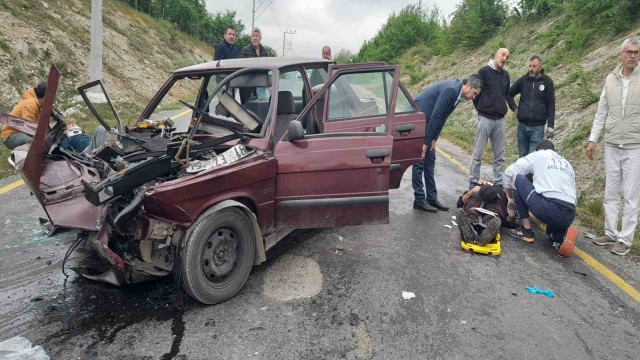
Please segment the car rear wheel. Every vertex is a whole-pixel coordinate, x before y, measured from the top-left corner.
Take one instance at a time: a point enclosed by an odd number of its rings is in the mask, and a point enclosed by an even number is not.
[[[192,225],[193,229],[187,237],[182,256],[182,279],[185,289],[190,296],[205,304],[213,304],[227,300],[237,294],[246,282],[253,264],[255,253],[255,237],[252,224],[250,220],[240,208],[226,208],[219,211],[204,214]]]

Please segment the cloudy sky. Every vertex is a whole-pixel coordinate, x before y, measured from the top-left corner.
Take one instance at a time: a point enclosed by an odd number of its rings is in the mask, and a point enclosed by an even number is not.
[[[256,8],[263,3],[257,12],[255,26],[261,29],[263,36],[262,43],[275,48],[279,56],[282,56],[283,34],[284,30],[293,30],[297,32],[292,38],[292,49],[287,51],[287,56],[321,57],[321,47],[326,44],[330,46],[334,56],[341,49],[348,49],[356,53],[364,41],[373,37],[393,11],[398,11],[409,4],[417,3],[417,0],[256,0]],[[215,13],[230,10],[236,11],[236,18],[242,20],[248,29],[251,25],[252,6],[253,0],[206,0],[208,11]],[[444,15],[448,17],[455,9],[456,4],[461,0],[424,0],[423,4],[429,7],[435,5],[439,7]]]

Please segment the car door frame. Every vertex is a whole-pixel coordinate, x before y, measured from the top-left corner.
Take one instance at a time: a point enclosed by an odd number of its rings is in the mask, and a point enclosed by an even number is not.
[[[386,132],[335,132],[307,135],[303,139],[292,142],[287,141],[285,136],[281,139],[274,139],[274,155],[278,161],[275,198],[276,206],[276,223],[279,230],[285,228],[310,228],[389,223],[389,197],[388,188],[393,142],[393,137]],[[353,73],[372,72],[380,69],[366,67],[355,69],[346,69],[338,71],[309,102],[299,116],[298,120],[307,115],[325,91],[330,91],[331,86],[341,75]],[[386,119],[395,104],[396,89],[392,94],[390,105],[387,109]]]
[[[411,111],[396,112],[395,108],[397,101],[396,97],[393,109],[387,122],[389,126],[389,132],[394,138],[389,189],[399,188],[402,177],[407,168],[421,160],[421,152],[425,134],[427,120],[425,114],[420,111],[411,95],[399,80],[401,65],[388,65],[384,62],[371,62],[373,63],[345,64],[340,65],[330,64],[328,68],[328,79],[332,78],[334,72],[347,69],[355,69],[365,66],[383,67],[388,66],[393,66],[397,77],[398,81],[393,83],[393,87],[397,89],[397,95],[401,90],[408,100],[412,107]],[[334,122],[324,128],[324,132],[341,131],[368,131],[382,124],[379,119],[368,119],[364,121],[360,119],[355,119],[346,123]],[[327,107],[322,117],[327,117]]]

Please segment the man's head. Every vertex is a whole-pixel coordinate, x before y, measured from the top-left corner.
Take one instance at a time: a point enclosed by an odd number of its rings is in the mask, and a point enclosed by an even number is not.
[[[331,60],[331,49],[330,47],[325,45],[322,49],[322,58],[327,60]]]
[[[494,64],[496,68],[498,71],[502,70],[505,66],[510,55],[509,50],[505,48],[501,48],[495,53],[494,58]]]
[[[225,31],[224,37],[227,42],[232,45],[235,44],[236,40],[236,31],[234,27],[232,26],[228,26]]]
[[[261,30],[257,27],[253,29],[251,36],[251,44],[255,47],[259,46],[262,37],[261,34]]]
[[[631,37],[624,40],[621,47],[621,54],[622,64],[623,68],[630,72],[634,70],[640,60],[640,38],[636,37]]]
[[[483,82],[479,75],[473,74],[463,80],[462,92],[461,96],[467,100],[474,100],[480,93],[483,87]]]
[[[537,55],[533,55],[529,60],[528,69],[528,73],[531,78],[537,78],[540,74],[542,70],[542,59]]]
[[[536,151],[541,150],[555,150],[554,144],[550,141],[548,140],[543,140],[539,142],[536,148]]]
[[[478,200],[482,201],[486,203],[491,203],[497,200],[499,197],[498,193],[493,185],[486,184],[479,187],[481,188],[477,191],[472,192],[472,197]]]
[[[45,96],[47,84],[43,82],[41,83],[39,83],[34,89],[35,92],[39,102],[42,105]]]

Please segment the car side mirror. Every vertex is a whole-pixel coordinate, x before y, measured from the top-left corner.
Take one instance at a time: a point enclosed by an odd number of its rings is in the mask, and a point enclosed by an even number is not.
[[[293,120],[288,123],[288,141],[290,142],[294,142],[299,140],[304,139],[305,135],[304,130],[300,121],[296,120]]]

